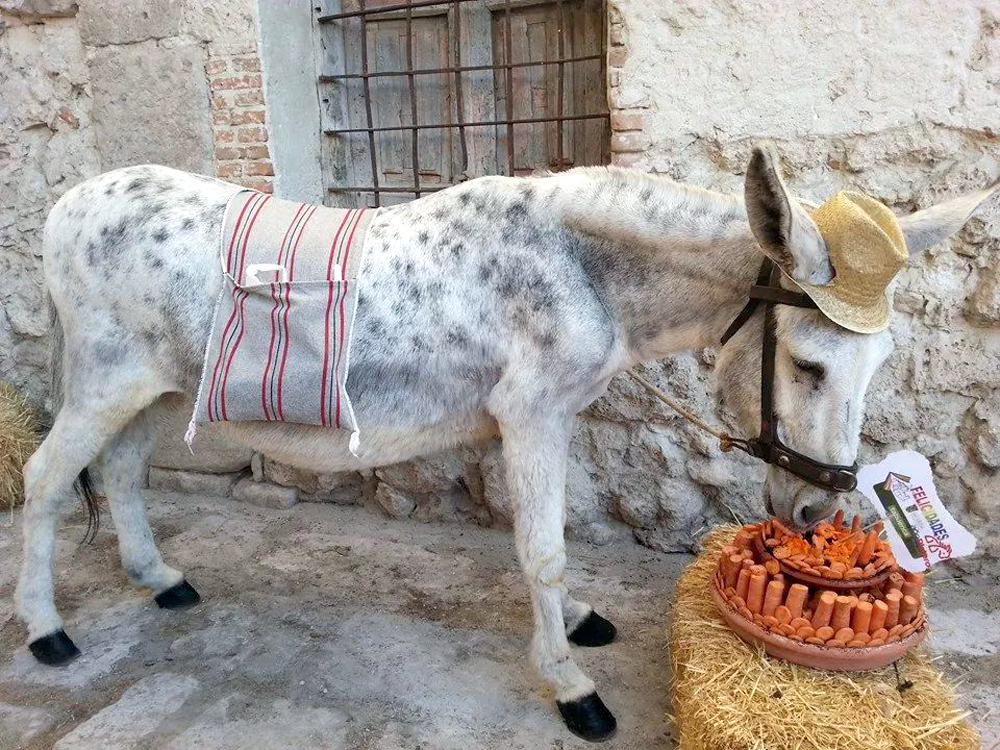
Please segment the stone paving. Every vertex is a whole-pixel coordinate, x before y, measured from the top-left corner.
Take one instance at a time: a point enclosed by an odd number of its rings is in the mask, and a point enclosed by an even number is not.
[[[589,746],[565,731],[552,705],[552,693],[538,680],[526,657],[531,617],[508,533],[464,524],[421,524],[388,520],[362,508],[302,503],[288,510],[262,508],[229,500],[198,500],[167,492],[150,492],[150,510],[165,559],[182,568],[205,599],[197,609],[163,612],[124,578],[109,517],[93,546],[77,546],[83,530],[75,513],[66,520],[57,561],[59,606],[84,656],[64,669],[35,665],[23,644],[24,630],[13,616],[11,598],[20,551],[19,518],[0,529],[0,750],[190,750],[320,749],[423,750],[479,749],[570,750]],[[670,719],[667,616],[674,582],[689,556],[657,553],[638,545],[623,531],[621,539],[605,547],[570,544],[570,586],[620,626],[620,641],[602,649],[574,651],[619,719],[619,733],[604,747],[635,750],[675,747]],[[997,563],[951,571],[931,588],[936,649],[949,676],[963,680],[967,704],[983,728],[985,749],[1000,741],[1000,716],[990,712],[1000,700],[1000,604],[997,600]]]

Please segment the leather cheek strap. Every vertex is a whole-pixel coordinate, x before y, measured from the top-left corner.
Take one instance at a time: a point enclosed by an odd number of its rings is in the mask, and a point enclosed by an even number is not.
[[[759,436],[746,442],[748,452],[769,464],[774,465],[814,485],[831,491],[847,492],[855,490],[857,465],[849,466],[822,463],[784,446],[777,434],[777,420],[774,410],[774,389],[776,364],[776,325],[774,310],[775,304],[787,304],[805,308],[816,308],[815,303],[807,295],[780,288],[780,271],[769,259],[762,266],[755,286],[751,289],[749,301],[721,338],[724,345],[753,314],[760,302],[766,304],[761,357],[761,426]]]

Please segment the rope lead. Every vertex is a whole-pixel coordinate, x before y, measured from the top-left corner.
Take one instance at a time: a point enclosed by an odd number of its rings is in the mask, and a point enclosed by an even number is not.
[[[726,432],[716,429],[671,398],[655,385],[633,371],[626,373],[640,384],[651,394],[678,414],[707,433],[715,437],[718,441],[720,451],[727,453],[734,449],[741,450],[753,456],[748,441],[744,439],[733,437]]]

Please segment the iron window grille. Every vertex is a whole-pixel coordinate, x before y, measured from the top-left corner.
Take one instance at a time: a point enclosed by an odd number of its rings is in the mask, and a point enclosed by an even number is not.
[[[564,106],[566,71],[568,66],[599,60],[601,90],[604,90],[606,38],[606,14],[602,3],[598,53],[573,56],[565,56],[565,5],[572,0],[409,0],[397,2],[370,0],[343,0],[344,10],[326,14],[318,6],[316,21],[321,27],[353,20],[360,21],[359,45],[360,49],[359,71],[319,75],[319,84],[346,84],[352,81],[362,82],[365,126],[328,127],[322,131],[327,137],[338,138],[355,134],[366,134],[371,184],[327,186],[328,193],[371,194],[377,206],[381,194],[399,193],[416,196],[452,187],[456,181],[445,184],[421,184],[419,132],[457,130],[462,175],[467,175],[469,164],[468,130],[475,128],[506,128],[506,157],[503,174],[515,174],[515,127],[551,123],[555,126],[555,164],[537,166],[557,171],[565,167],[564,123],[580,121],[603,121],[603,142],[610,142],[610,116],[608,110],[566,114]],[[557,54],[555,58],[513,62],[512,14],[514,9],[530,5],[554,5],[557,19]],[[503,62],[498,61],[494,50],[492,64],[462,65],[462,5],[473,2],[483,4],[502,15],[504,26]],[[514,69],[556,66],[556,113],[550,116],[515,118],[514,113]],[[420,69],[414,65],[413,26],[414,11],[448,10],[449,39],[453,42],[449,55],[452,65]],[[405,19],[405,68],[397,70],[372,70],[367,30],[369,22],[392,17]],[[379,183],[377,133],[410,132],[413,186],[391,186]],[[503,118],[465,120],[463,74],[492,71],[494,88],[501,85],[506,89]],[[410,107],[408,124],[383,126],[374,124],[372,83],[373,79],[405,77],[408,83]],[[448,107],[454,116],[454,121],[430,123],[418,121],[417,76],[453,76],[454,107]],[[602,155],[600,163],[607,163],[607,155]],[[497,79],[502,72],[502,85]]]

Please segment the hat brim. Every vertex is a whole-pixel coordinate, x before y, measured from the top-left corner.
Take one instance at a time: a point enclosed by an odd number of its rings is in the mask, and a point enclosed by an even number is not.
[[[848,302],[839,295],[835,285],[818,285],[800,284],[801,289],[814,301],[821,312],[832,321],[842,327],[857,333],[870,334],[885,330],[890,324],[892,307],[888,292],[881,294],[870,303],[860,304],[856,301]]]

